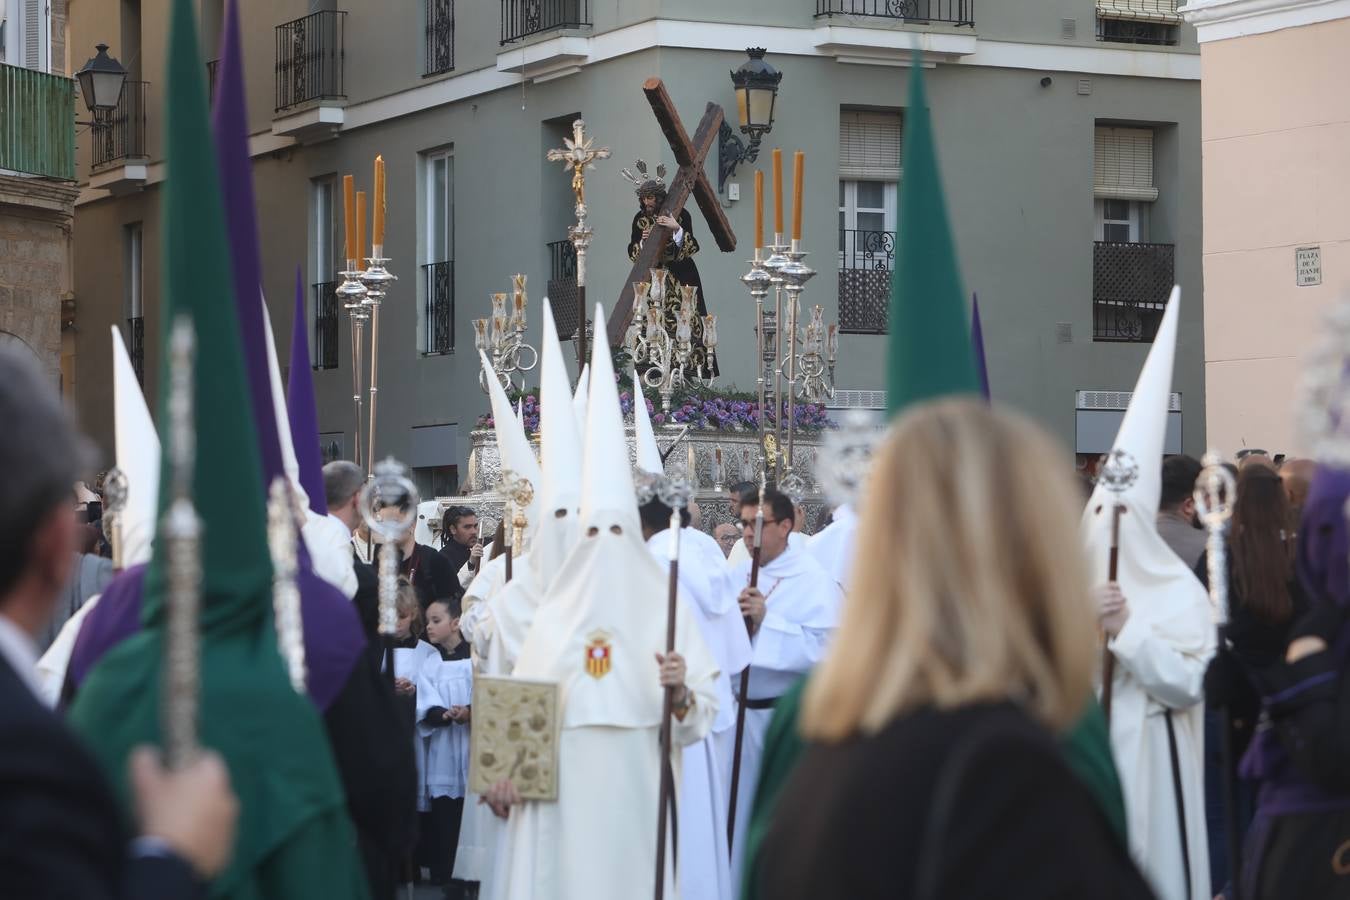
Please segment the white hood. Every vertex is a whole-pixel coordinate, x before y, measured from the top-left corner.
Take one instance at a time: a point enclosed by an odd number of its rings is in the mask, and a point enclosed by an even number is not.
[[[112,326],[116,465],[127,478],[127,501],[120,518],[123,564],[128,567],[149,561],[156,528],[157,504],[160,472],[161,446],[140,385],[117,327]]]

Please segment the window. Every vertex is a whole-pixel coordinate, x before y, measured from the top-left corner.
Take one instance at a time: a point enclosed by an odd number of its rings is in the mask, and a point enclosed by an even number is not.
[[[1123,243],[1139,241],[1139,220],[1140,206],[1139,202],[1119,199],[1099,199],[1095,201],[1096,221],[1096,229],[1095,240],[1104,242]]]
[[[314,343],[311,366],[316,370],[336,369],[338,365],[339,326],[341,311],[335,292],[339,284],[337,272],[345,266],[345,247],[338,234],[338,224],[335,212],[336,183],[333,176],[325,176],[311,181],[312,214],[311,235],[312,259],[311,308],[309,317],[314,329]]]
[[[51,70],[51,15],[50,4],[44,0],[0,0],[0,62],[46,72]]]
[[[1141,222],[1146,224],[1145,204],[1157,199],[1158,191],[1154,184],[1153,147],[1154,135],[1151,128],[1096,126],[1094,138],[1094,170],[1095,240],[1114,243],[1141,242]]]
[[[143,296],[143,232],[141,223],[132,223],[123,227],[123,248],[124,258],[123,275],[125,331],[128,352],[138,380],[144,386],[144,361],[145,339]]]
[[[1178,31],[1182,18],[1177,11],[1177,0],[1096,0],[1097,22],[1097,40],[1109,42],[1163,45],[1175,45],[1178,41]]]
[[[840,123],[839,240],[839,329],[846,333],[884,334],[889,291],[889,275],[894,257],[898,185],[901,178],[902,120],[899,111],[841,110]]]
[[[454,69],[454,0],[423,0],[425,8],[425,35],[424,76],[446,73]]]
[[[452,352],[454,344],[453,157],[448,148],[424,153],[422,163],[423,196],[421,204],[424,214],[421,242],[422,269],[420,276],[422,301],[419,307],[419,342],[423,355],[438,355]]]

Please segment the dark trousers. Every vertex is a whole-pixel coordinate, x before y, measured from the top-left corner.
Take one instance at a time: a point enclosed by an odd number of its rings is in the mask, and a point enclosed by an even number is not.
[[[464,798],[435,797],[431,801],[431,805],[428,840],[430,877],[433,884],[448,885],[452,876],[460,830],[464,803]]]

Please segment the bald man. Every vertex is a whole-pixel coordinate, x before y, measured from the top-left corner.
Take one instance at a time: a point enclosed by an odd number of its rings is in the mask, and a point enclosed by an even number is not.
[[[1310,483],[1316,468],[1315,460],[1302,458],[1286,460],[1278,471],[1285,488],[1293,518],[1296,523],[1301,516],[1303,506],[1307,497]]]

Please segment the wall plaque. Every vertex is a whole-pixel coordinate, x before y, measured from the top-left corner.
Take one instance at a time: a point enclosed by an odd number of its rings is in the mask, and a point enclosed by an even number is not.
[[[1295,249],[1296,263],[1296,286],[1314,286],[1322,284],[1322,270],[1320,246],[1300,247]]]

